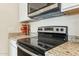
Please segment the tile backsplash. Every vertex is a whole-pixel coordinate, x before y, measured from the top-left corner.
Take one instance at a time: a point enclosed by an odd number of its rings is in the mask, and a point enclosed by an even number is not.
[[[47,19],[42,20],[35,22],[30,23],[31,27],[31,32],[36,32],[37,34],[37,31],[38,27],[43,26],[55,26],[53,25],[60,26],[68,26],[68,34],[71,35],[79,35],[79,28],[77,27],[79,24],[79,14],[75,15],[67,15],[59,17]]]

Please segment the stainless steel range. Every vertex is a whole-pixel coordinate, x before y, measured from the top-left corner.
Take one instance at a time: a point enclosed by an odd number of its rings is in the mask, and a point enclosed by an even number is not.
[[[38,30],[38,37],[36,38],[37,37],[33,38],[22,39],[17,41],[18,47],[18,56],[33,56],[31,55],[37,56],[35,55],[40,56],[44,56],[46,51],[47,51],[52,48],[54,48],[68,41],[68,27],[66,26],[41,26],[43,27],[39,27]]]

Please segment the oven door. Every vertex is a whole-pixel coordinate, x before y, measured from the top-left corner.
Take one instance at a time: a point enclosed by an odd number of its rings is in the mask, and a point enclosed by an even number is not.
[[[33,53],[26,49],[25,49],[19,45],[18,45],[18,56],[38,56],[35,53]],[[31,49],[30,50],[31,50]]]
[[[26,50],[21,47],[19,45],[17,49],[18,50],[18,54],[16,55],[21,56],[31,56],[31,54],[29,54],[23,50]]]
[[[20,45],[18,45],[18,56],[42,56],[45,55],[39,52],[43,52],[41,50],[35,47],[31,48],[22,44]],[[33,50],[33,48],[34,48],[34,49]],[[37,52],[37,50],[38,50],[38,51]]]

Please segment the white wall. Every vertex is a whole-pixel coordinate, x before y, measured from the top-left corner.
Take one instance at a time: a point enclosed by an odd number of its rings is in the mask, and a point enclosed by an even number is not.
[[[18,25],[19,27],[18,20],[18,4],[12,4],[4,3],[0,3],[0,55],[7,55],[8,51],[8,33],[11,32],[18,32]]]
[[[41,26],[46,26],[53,25],[60,26],[58,25],[63,26],[68,26],[68,31],[69,29],[68,33],[69,31],[69,35],[79,35],[79,14],[75,15],[70,15],[69,17],[69,15],[58,17],[47,19],[35,22],[30,23],[31,25],[31,32],[37,32],[37,28]]]

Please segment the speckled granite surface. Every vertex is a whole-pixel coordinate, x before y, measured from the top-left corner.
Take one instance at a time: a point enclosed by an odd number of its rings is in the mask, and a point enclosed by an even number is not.
[[[47,57],[48,56],[79,56],[79,43],[77,42],[78,43],[74,42],[67,42],[59,46],[57,46],[57,47],[50,50],[45,53]]]
[[[33,34],[28,35],[24,35],[19,33],[9,33],[8,38],[8,39],[12,40],[11,39],[17,40],[18,39],[30,38],[33,37],[37,37],[37,35]]]

